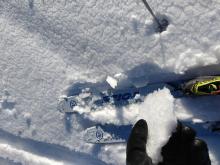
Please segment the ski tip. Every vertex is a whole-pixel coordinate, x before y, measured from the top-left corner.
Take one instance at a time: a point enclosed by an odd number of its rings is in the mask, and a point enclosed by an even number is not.
[[[69,97],[65,96],[67,97],[61,97],[59,98],[57,108],[59,112],[64,113],[74,113],[74,107],[78,106],[77,105],[77,103],[75,99],[73,98],[75,97]]]
[[[100,126],[92,126],[94,127],[87,128],[85,131],[83,138],[85,142],[95,144],[108,144],[119,143],[123,143],[127,141],[124,139],[118,138],[114,136],[115,135],[104,131]]]

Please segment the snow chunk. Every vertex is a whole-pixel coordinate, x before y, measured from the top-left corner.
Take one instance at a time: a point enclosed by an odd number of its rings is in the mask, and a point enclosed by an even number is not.
[[[117,86],[117,80],[112,77],[108,76],[106,80],[111,87],[114,88]]]
[[[149,133],[147,147],[147,151],[149,155],[152,159],[154,163],[156,163],[163,159],[162,158],[160,154],[161,153],[161,149],[167,142],[172,132],[176,127],[177,123],[177,121],[176,117],[174,113],[174,99],[168,89],[164,88],[163,90],[159,90],[154,92],[146,97],[144,102],[140,105],[139,110],[140,108],[140,113],[138,119],[144,119],[147,121],[148,125]]]

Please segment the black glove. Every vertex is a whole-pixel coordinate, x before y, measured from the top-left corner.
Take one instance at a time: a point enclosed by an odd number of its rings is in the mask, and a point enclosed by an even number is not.
[[[162,149],[163,162],[160,162],[159,165],[211,165],[210,159],[208,154],[208,150],[207,146],[205,142],[199,139],[195,138],[196,134],[194,130],[190,127],[184,126],[179,122],[176,131],[172,135],[168,142]],[[126,158],[127,165],[152,165],[151,158],[147,155],[146,151],[146,147],[148,132],[147,122],[143,120],[139,120],[135,125],[131,132],[128,142],[127,147],[127,160]]]
[[[163,162],[159,163],[159,165],[211,165],[211,162],[209,157],[207,145],[203,140],[196,138],[196,132],[191,128],[183,125],[182,123],[178,122],[176,132],[174,132],[168,142],[162,149]]]

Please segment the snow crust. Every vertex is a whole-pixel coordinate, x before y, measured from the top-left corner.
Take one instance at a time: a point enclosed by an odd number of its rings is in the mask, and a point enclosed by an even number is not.
[[[112,88],[115,88],[117,85],[117,80],[109,76],[108,76],[106,80]]]
[[[173,121],[163,125],[167,132],[159,132],[165,139],[156,139],[162,141],[153,149],[148,149],[149,154],[153,155],[155,162],[158,158],[156,152],[166,140],[174,126],[175,117],[171,118],[174,105],[177,117],[183,120],[219,120],[219,113],[216,107],[220,106],[219,97],[211,98],[200,98],[194,99],[190,98],[173,100],[166,90],[157,92],[147,97],[143,106],[137,105],[116,110],[112,107],[105,107],[103,111],[91,113],[83,117],[79,115],[64,115],[57,111],[57,100],[61,95],[71,93],[68,89],[75,87],[80,83],[86,86],[92,83],[96,85],[100,82],[105,81],[107,76],[112,76],[118,73],[124,73],[124,79],[120,82],[122,86],[128,83],[140,84],[177,79],[183,75],[187,77],[193,77],[197,75],[220,74],[220,43],[219,39],[220,33],[219,29],[220,25],[220,5],[218,0],[189,1],[183,0],[157,1],[149,0],[148,2],[159,17],[167,17],[170,23],[166,31],[160,34],[154,31],[154,23],[141,1],[123,0],[119,1],[113,0],[106,1],[102,0],[77,0],[73,1],[65,0],[49,0],[45,1],[23,0],[15,0],[5,1],[1,0],[0,5],[0,58],[0,129],[22,138],[29,138],[36,141],[64,146],[72,150],[86,154],[88,158],[92,157],[102,159],[108,164],[123,164],[125,157],[125,145],[100,147],[83,143],[78,133],[97,122],[120,124],[134,123],[137,119],[141,108],[151,107],[158,112],[160,108],[164,108],[171,117],[166,119],[162,118],[163,112],[154,118],[148,119],[149,114],[143,114],[149,122],[149,127],[160,123],[151,122],[156,121],[160,117],[161,122]],[[16,162],[22,162],[24,158],[24,151],[11,148],[9,143],[9,147],[3,146],[2,150],[7,151],[4,156],[0,155],[4,159],[8,158]],[[215,149],[215,145],[210,144],[212,155],[215,159],[211,164],[218,165],[220,160],[219,151]],[[97,160],[86,164],[106,164]],[[219,143],[211,138],[210,142]],[[33,150],[29,150],[27,154],[32,154]]]

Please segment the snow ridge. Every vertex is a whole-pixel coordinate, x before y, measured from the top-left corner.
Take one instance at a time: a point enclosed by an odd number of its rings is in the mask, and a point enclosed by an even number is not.
[[[10,160],[12,160],[17,163],[22,163],[22,165],[31,165],[29,164],[36,165],[64,165],[64,163],[57,161],[49,159],[45,157],[38,156],[22,150],[19,150],[15,148],[8,144],[0,144],[0,151],[1,157],[6,158]]]

